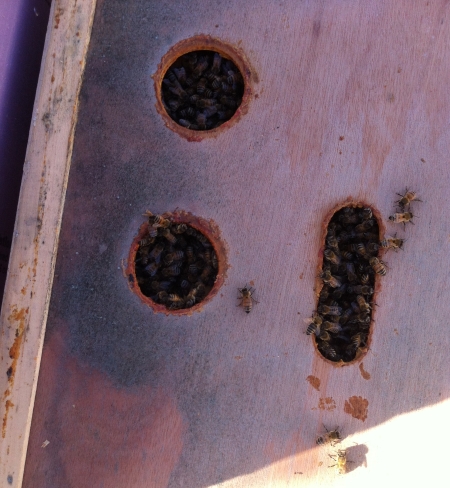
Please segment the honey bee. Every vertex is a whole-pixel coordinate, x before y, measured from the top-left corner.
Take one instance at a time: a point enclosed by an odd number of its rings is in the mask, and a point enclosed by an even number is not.
[[[394,223],[403,223],[405,228],[407,222],[409,222],[414,225],[414,223],[412,220],[414,216],[411,212],[406,212],[402,213],[394,213],[393,215],[389,216],[389,220],[393,222]]]
[[[310,324],[308,326],[305,334],[309,335],[313,334],[313,333],[317,335],[320,331],[320,327],[322,323],[322,317],[316,313],[313,313],[312,317],[308,319],[306,319],[306,322]]]
[[[208,279],[212,272],[212,267],[210,266],[206,266],[203,270],[201,274],[200,275],[200,280],[205,281]]]
[[[380,246],[383,248],[388,249],[386,250],[392,249],[397,252],[398,249],[402,249],[405,240],[403,239],[398,238],[394,237],[390,237],[388,236],[380,242]]]
[[[357,243],[355,249],[356,251],[359,255],[364,256],[368,253],[367,252],[365,245],[362,243]]]
[[[339,249],[339,240],[333,235],[329,235],[331,236],[327,237],[327,242],[328,246],[336,251],[340,250]]]
[[[155,262],[153,262],[149,264],[144,268],[147,273],[151,276],[155,276],[159,269],[159,265]]]
[[[187,227],[187,225],[182,223],[180,224],[178,224],[172,227],[172,232],[176,234],[182,234],[186,231]]]
[[[386,275],[387,271],[386,267],[384,262],[375,257],[372,257],[369,261],[369,263],[377,274],[382,276]]]
[[[373,215],[372,209],[369,207],[365,207],[367,208],[363,208],[361,212],[361,218],[364,220],[368,220],[372,219]]]
[[[255,290],[247,285],[244,285],[246,286],[242,288],[238,288],[240,295],[238,298],[241,302],[237,306],[242,306],[247,314],[251,312],[253,302],[257,304],[258,303],[260,303],[254,299],[253,294]]]
[[[351,343],[355,349],[360,347],[362,343],[364,343],[366,339],[365,335],[360,332],[351,337]]]
[[[201,78],[198,83],[197,86],[197,94],[202,95],[206,88],[207,81],[205,78]]]
[[[168,301],[168,293],[165,291],[161,291],[156,294],[158,300],[164,303]]]
[[[335,456],[329,455],[329,456],[337,463],[328,467],[332,467],[336,466],[339,474],[345,474],[347,471],[346,463],[351,461],[347,461],[347,454],[345,449],[341,450],[338,450],[336,454],[337,454],[337,460]]]
[[[342,440],[342,438],[340,432],[338,431],[339,427],[336,427],[334,430],[330,431],[324,426],[326,433],[318,437],[317,436],[316,443],[318,445],[324,445],[329,443],[334,446],[334,445]]]
[[[199,78],[204,71],[208,68],[208,61],[206,57],[205,56],[201,56],[197,64],[192,73],[193,77],[195,78]]]
[[[166,228],[170,227],[171,223],[172,222],[168,219],[163,218],[161,215],[153,215],[153,216],[148,219],[150,224],[150,218],[152,219],[152,221],[151,226],[155,228],[160,228],[158,227]]]
[[[162,231],[162,235],[172,244],[175,244],[177,240],[177,238],[172,234],[168,228],[167,228]]]
[[[364,273],[360,276],[360,280],[363,285],[367,285],[368,284],[370,279],[369,274],[365,273]]]
[[[366,301],[362,295],[357,295],[356,300],[357,303],[359,308],[362,312],[366,312],[369,313],[371,309],[370,305]]]
[[[323,354],[323,355],[333,359],[337,358],[337,354],[335,349],[328,344],[328,342],[323,341],[318,345],[319,351],[320,349]]]
[[[220,70],[222,59],[221,55],[219,53],[215,53],[213,59],[213,63],[211,68],[211,72],[217,75],[220,71]]]
[[[334,288],[338,288],[343,284],[336,277],[332,276],[330,271],[328,270],[327,270],[320,274],[320,277],[324,283],[328,284],[332,287]]]
[[[407,188],[404,195],[396,194],[402,197],[400,200],[396,201],[401,209],[403,209],[407,206],[409,207],[412,201],[417,201],[422,202],[417,197],[415,192],[411,191],[407,191],[409,190]]]
[[[331,340],[331,336],[330,335],[327,331],[323,330],[319,330],[317,335],[316,333],[316,335],[320,340],[325,341],[329,341]]]
[[[378,244],[374,242],[370,242],[369,244],[368,242],[366,249],[367,249],[367,253],[377,253],[379,249],[379,245]]]
[[[163,276],[168,277],[172,276],[176,276],[180,275],[181,271],[181,269],[179,265],[173,265],[166,268],[163,268],[161,272]]]
[[[374,223],[373,219],[369,219],[364,221],[363,222],[355,227],[355,231],[358,232],[364,232],[368,230],[372,227],[373,227]]]
[[[374,289],[372,287],[365,285],[355,285],[357,286],[353,286],[349,287],[349,293],[352,293],[364,295],[371,295],[374,293]]]
[[[178,69],[177,68],[173,68],[173,71],[180,83],[185,83],[186,79],[186,71],[184,67],[182,67]]]
[[[169,265],[173,263],[174,261],[178,261],[182,260],[184,256],[184,252],[180,250],[179,251],[175,251],[171,253],[166,254],[166,255],[164,258],[164,260],[165,264]]]
[[[329,332],[336,334],[340,333],[342,330],[342,328],[340,324],[336,322],[324,321],[321,328]]]
[[[156,244],[152,250],[149,254],[149,257],[157,262],[159,262],[161,255],[164,250],[164,246],[160,244]]]
[[[332,264],[339,265],[341,261],[341,258],[335,253],[331,250],[330,249],[326,249],[323,253],[325,258],[326,259],[332,263]]]
[[[342,308],[338,306],[337,306],[320,305],[318,308],[318,312],[323,314],[325,315],[340,316],[342,312]]]
[[[216,269],[219,265],[218,260],[217,262],[217,257],[215,252],[213,252],[211,256],[211,263],[213,268]]]
[[[353,315],[353,311],[352,308],[347,308],[342,314],[339,319],[340,324],[345,325],[350,319]]]
[[[358,280],[358,277],[355,271],[355,267],[353,263],[349,262],[350,263],[346,263],[346,266],[348,279],[350,282],[354,282]]]
[[[152,237],[147,236],[139,241],[139,245],[142,252],[142,248],[147,247],[154,243],[155,239]]]

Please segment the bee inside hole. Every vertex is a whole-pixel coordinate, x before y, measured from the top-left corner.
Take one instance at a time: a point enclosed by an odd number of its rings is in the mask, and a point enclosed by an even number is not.
[[[234,62],[217,52],[208,50],[199,50],[189,52],[179,57],[170,67],[165,74],[161,85],[162,102],[169,116],[178,124],[188,129],[197,131],[210,130],[214,129],[231,119],[242,102],[244,91],[244,79],[239,69]]]
[[[160,215],[155,215],[148,211],[146,214],[148,218],[148,228],[141,236],[135,259],[135,270],[137,283],[142,294],[156,303],[164,306],[170,311],[190,308],[204,300],[208,295],[213,287],[218,274],[218,261],[216,252],[210,240],[199,230],[186,223],[180,223]]]
[[[380,244],[378,219],[373,215],[372,208],[357,204],[342,207],[334,213],[329,222],[325,238],[322,267],[319,273],[321,287],[318,299],[317,309],[310,320],[306,333],[313,336],[318,350],[323,357],[331,361],[343,364],[355,360],[367,351],[374,301],[375,280],[386,274],[386,267],[379,257]]]

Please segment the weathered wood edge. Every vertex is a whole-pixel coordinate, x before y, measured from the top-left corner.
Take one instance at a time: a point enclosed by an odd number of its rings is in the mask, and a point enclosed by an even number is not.
[[[78,99],[97,0],[56,0],[52,4],[37,92],[35,101],[16,219],[8,272],[0,320],[0,373],[2,434],[0,452],[0,486],[21,487],[38,376],[57,251],[58,241],[72,151],[78,108]]]

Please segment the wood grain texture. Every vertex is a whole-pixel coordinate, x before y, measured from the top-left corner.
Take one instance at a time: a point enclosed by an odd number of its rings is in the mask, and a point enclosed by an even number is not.
[[[8,273],[0,321],[1,374],[0,378],[2,432],[0,458],[0,485],[5,486],[21,486],[25,458],[37,381],[56,256],[59,231],[72,150],[72,143],[77,114],[78,96],[95,5],[94,1],[83,1],[62,0],[53,2],[30,133]]]
[[[271,486],[377,486],[386,481],[403,485],[436,482],[446,478],[445,450],[438,449],[448,434],[449,350],[450,340],[446,325],[450,302],[449,279],[450,226],[444,212],[449,184],[450,42],[450,7],[445,1],[305,2],[259,2],[259,7],[241,2],[132,2],[124,12],[123,1],[105,0],[98,4],[85,74],[44,349],[23,486],[244,487]],[[387,222],[388,231],[406,235],[405,251],[386,256],[390,268],[378,296],[370,351],[360,363],[335,369],[315,353],[302,321],[315,307],[314,285],[320,247],[321,225],[329,210],[349,197],[372,204],[386,218],[392,213],[395,194],[407,186],[418,192],[417,221],[404,232]],[[229,269],[224,287],[202,311],[189,317],[169,317],[154,313],[129,291],[121,266],[147,209],[162,213],[177,207],[217,223],[228,248]],[[166,127],[157,111],[152,79],[161,59],[174,44],[199,33],[214,36],[242,50],[251,63],[253,97],[245,116],[213,138],[191,143]],[[341,428],[352,464],[344,478],[329,468],[332,449],[314,445],[323,425]],[[236,304],[237,288],[254,281],[258,303],[248,316]]]

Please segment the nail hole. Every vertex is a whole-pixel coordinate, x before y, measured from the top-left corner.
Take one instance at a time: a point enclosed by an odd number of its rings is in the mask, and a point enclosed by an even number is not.
[[[154,77],[157,100],[157,108],[169,127],[190,140],[199,140],[207,135],[213,135],[237,120],[246,112],[249,98],[251,93],[250,82],[251,73],[242,53],[238,49],[208,36],[200,35],[181,42],[176,45],[164,56]]]
[[[184,315],[199,309],[216,294],[224,279],[225,269],[225,251],[219,235],[218,228],[212,223],[183,211],[158,215],[148,212],[148,220],[142,224],[131,246],[126,274],[129,286],[143,301],[157,312],[162,312],[167,314]]]
[[[322,357],[336,364],[342,365],[350,363],[364,356],[369,346],[371,328],[378,276],[385,273],[384,263],[379,259],[380,249],[380,234],[381,220],[378,213],[371,207],[357,202],[351,202],[338,207],[326,222],[322,261],[319,269],[318,284],[318,299],[317,310],[306,333],[312,334],[315,346]]]

